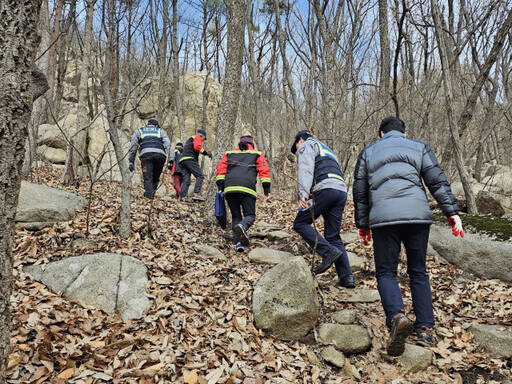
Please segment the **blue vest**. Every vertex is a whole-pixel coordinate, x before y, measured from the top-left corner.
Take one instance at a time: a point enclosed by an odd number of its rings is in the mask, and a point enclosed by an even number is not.
[[[161,129],[154,126],[147,126],[139,128],[140,136],[140,151],[151,148],[159,149],[165,152],[165,150],[161,136]]]
[[[336,178],[344,182],[343,174],[339,166],[339,163],[337,158],[333,151],[323,143],[316,138],[312,138],[317,146],[319,150],[319,155],[317,155],[315,159],[314,178],[314,185],[328,178]]]

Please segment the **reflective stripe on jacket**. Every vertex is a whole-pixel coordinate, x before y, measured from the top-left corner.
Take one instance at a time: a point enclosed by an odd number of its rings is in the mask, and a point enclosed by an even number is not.
[[[185,160],[194,159],[198,161],[199,154],[206,151],[202,148],[203,140],[199,134],[195,134],[195,135],[190,137],[185,143],[182,156],[180,162]]]
[[[139,157],[147,153],[159,153],[168,157],[168,161],[174,160],[174,155],[170,141],[166,131],[155,126],[145,126],[145,127],[137,129],[133,133],[130,145],[129,154],[129,162],[134,163],[136,152],[139,151]]]
[[[224,193],[242,192],[256,197],[256,184],[258,177],[262,184],[265,194],[270,193],[270,174],[267,162],[263,152],[255,150],[250,144],[248,150],[241,150],[238,148],[225,152],[220,162],[217,167],[216,177],[216,181],[220,188],[224,190]]]

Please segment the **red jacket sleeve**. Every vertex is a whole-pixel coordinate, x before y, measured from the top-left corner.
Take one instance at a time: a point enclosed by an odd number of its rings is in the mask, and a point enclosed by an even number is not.
[[[270,173],[268,165],[265,157],[263,153],[258,157],[258,158],[256,162],[256,167],[260,181],[262,184],[264,191],[265,195],[266,194],[270,193],[270,188],[271,184],[270,179]]]
[[[197,133],[194,137],[193,142],[193,147],[196,152],[202,153],[205,150],[202,148],[203,140]]]
[[[227,172],[228,164],[228,160],[226,154],[224,153],[222,158],[217,167],[216,174],[216,183],[219,188],[219,189],[223,190],[224,189],[224,185],[225,177]]]

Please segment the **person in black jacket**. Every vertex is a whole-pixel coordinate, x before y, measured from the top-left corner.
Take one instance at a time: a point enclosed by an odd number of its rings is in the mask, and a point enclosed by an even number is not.
[[[139,151],[139,155],[142,167],[144,183],[144,198],[153,199],[159,182],[160,176],[164,167],[167,154],[168,168],[171,169],[174,161],[174,154],[172,150],[172,146],[166,131],[160,128],[158,121],[154,119],[150,119],[145,127],[140,128],[135,131],[132,136],[129,152],[129,169],[132,173],[135,168],[134,162],[137,151]]]
[[[407,336],[416,329],[418,344],[431,346],[435,344],[433,333],[434,319],[430,285],[426,267],[426,253],[432,216],[423,183],[427,186],[451,224],[453,234],[463,236],[462,224],[458,214],[459,208],[446,177],[430,147],[423,142],[406,139],[405,122],[395,117],[387,117],[381,123],[379,129],[380,140],[362,150],[357,160],[354,176],[353,197],[355,209],[355,220],[360,236],[366,244],[373,237],[373,243],[378,289],[386,316],[386,323],[391,332],[387,344],[387,353],[392,356],[398,356],[403,353]],[[416,317],[414,326],[406,315],[399,286],[396,277],[401,243],[404,244],[407,255],[407,271],[410,278],[410,286],[414,310]]]
[[[232,222],[233,238],[237,252],[244,252],[244,246],[249,245],[249,239],[247,231],[255,221],[256,187],[258,177],[263,187],[265,196],[269,199],[271,186],[269,168],[263,152],[254,149],[254,142],[252,136],[246,135],[241,137],[238,147],[230,151],[225,152],[217,167],[216,174],[216,182],[219,190],[223,191],[232,215]]]
[[[185,143],[182,155],[179,162],[182,171],[183,181],[181,187],[180,198],[183,202],[187,196],[191,181],[191,174],[196,178],[192,200],[200,201],[204,201],[200,194],[201,189],[204,178],[204,176],[198,161],[199,153],[212,159],[212,153],[206,151],[203,147],[203,143],[206,139],[206,131],[202,129],[198,129],[195,135],[190,137]]]

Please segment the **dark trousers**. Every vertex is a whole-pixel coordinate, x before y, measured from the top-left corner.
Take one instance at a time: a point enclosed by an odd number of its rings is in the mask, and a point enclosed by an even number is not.
[[[243,193],[232,193],[234,192],[225,194],[225,200],[227,201],[232,217],[232,228],[241,223],[247,231],[251,227],[255,220],[255,210],[256,198],[250,195]],[[240,242],[239,236],[233,230],[233,237],[235,244]]]
[[[180,197],[182,181],[182,175],[180,174],[174,174],[173,177],[173,186],[176,192],[176,197],[178,198]]]
[[[340,236],[340,231],[343,213],[348,193],[333,189],[325,189],[314,193],[314,206],[306,210],[300,210],[297,215],[294,222],[293,229],[300,234],[310,247],[315,247],[315,242],[317,252],[323,259],[334,247],[343,252],[343,257],[339,258],[335,263],[336,270],[340,279],[352,273],[349,263],[346,250]],[[324,221],[324,238],[312,227],[313,220],[311,210],[313,210],[315,220],[322,214]]]
[[[401,243],[403,242],[407,256],[407,270],[410,280],[409,284],[411,291],[413,306],[416,317],[415,327],[425,326],[432,328],[434,324],[434,320],[431,293],[428,274],[426,272],[426,253],[428,243],[430,224],[403,224],[381,227],[372,229],[376,274],[381,301],[386,315],[386,323],[389,328],[393,316],[404,309],[402,298],[396,275],[398,266]]]
[[[143,173],[144,189],[145,190],[144,195],[146,198],[153,199],[156,189],[157,189],[161,173],[165,163],[166,156],[158,153],[146,153],[140,157],[142,168]]]
[[[204,178],[203,174],[198,162],[194,159],[188,159],[181,162],[180,166],[182,169],[182,173],[183,179],[182,181],[180,197],[184,198],[187,196],[191,181],[191,175],[194,175],[196,179],[194,190],[194,193],[200,193],[202,185]]]

